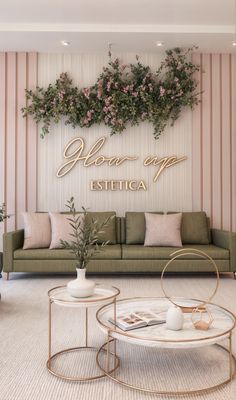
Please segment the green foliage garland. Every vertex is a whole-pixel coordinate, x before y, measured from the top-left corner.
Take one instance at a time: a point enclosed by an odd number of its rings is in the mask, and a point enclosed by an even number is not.
[[[50,84],[46,89],[37,87],[35,92],[31,90],[26,90],[28,105],[22,109],[23,116],[32,115],[36,123],[43,122],[41,137],[48,133],[51,122],[58,123],[62,117],[66,117],[65,124],[70,124],[74,127],[78,126],[87,128],[95,124],[105,123],[111,130],[111,134],[121,133],[126,129],[127,123],[138,125],[143,121],[147,121],[153,124],[155,140],[164,130],[169,120],[172,126],[180,115],[182,109],[187,106],[192,109],[200,101],[196,91],[197,83],[192,76],[200,67],[192,63],[188,56],[192,48],[184,52],[178,48],[174,49],[166,51],[166,57],[156,72],[152,72],[149,66],[142,65],[137,56],[137,64],[123,65],[118,59],[112,60],[111,56],[107,67],[104,67],[102,72],[93,86],[81,89],[73,85],[67,73],[62,73],[55,84]]]

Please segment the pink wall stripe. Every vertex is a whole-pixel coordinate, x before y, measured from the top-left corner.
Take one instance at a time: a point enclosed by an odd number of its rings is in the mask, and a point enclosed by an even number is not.
[[[211,216],[211,55],[205,53],[202,57],[202,68],[204,72],[202,76],[202,86],[204,89],[202,96],[202,154],[202,209],[206,212],[208,216]]]
[[[22,226],[22,220],[21,211],[26,209],[26,119],[22,117],[21,112],[21,108],[26,105],[25,93],[25,89],[27,86],[26,78],[27,72],[27,57],[26,53],[18,53],[17,56],[17,115],[16,138],[16,150],[17,164],[18,168],[16,170],[16,205],[17,227]]]
[[[15,196],[16,192],[15,188],[16,180],[16,53],[7,53],[7,67],[6,86],[7,84],[6,93],[6,197],[7,209],[8,213],[13,214],[11,218],[7,220],[7,230],[14,230],[16,226],[15,221]]]
[[[27,211],[35,211],[37,208],[37,127],[35,123],[31,117],[27,121],[27,183],[27,192],[26,190],[27,198]],[[35,89],[37,82],[37,53],[28,53],[28,63],[30,67],[28,70],[27,83],[28,88]]]
[[[3,156],[0,161],[0,176],[1,182],[0,197],[0,202],[4,201],[7,206],[7,212],[13,215],[10,219],[6,221],[5,230],[12,230],[22,227],[21,212],[28,210],[27,203],[31,210],[36,210],[36,189],[37,183],[36,168],[37,158],[36,154],[37,150],[37,128],[33,122],[28,122],[22,116],[21,109],[25,104],[25,88],[30,88],[34,89],[37,83],[37,53],[0,53],[0,144]]]
[[[4,53],[0,53],[0,147],[1,151],[0,164],[0,198],[2,202],[6,202],[5,183],[5,131],[6,119],[5,115],[6,105],[6,98],[5,94],[6,90],[6,54]],[[6,224],[0,224],[0,232],[1,234],[4,230],[5,226],[4,225]]]
[[[232,204],[231,202],[232,210],[232,230],[236,232],[236,114],[235,109],[236,111],[236,54],[231,55],[231,171],[232,193]]]
[[[193,116],[193,125],[192,148],[192,154],[194,166],[192,170],[192,175],[193,188],[192,190],[193,196],[192,198],[193,210],[201,210],[201,195],[202,191],[201,182],[201,140],[202,142],[201,135],[201,114],[202,104],[200,103],[195,109]],[[199,71],[195,74],[195,78],[198,83],[197,91],[201,93],[201,71]],[[201,54],[193,54],[193,62],[201,66]]]
[[[220,82],[220,54],[213,54],[212,57],[212,116],[212,134],[213,138],[212,143],[212,211],[212,225],[217,228],[221,228],[221,178],[220,180],[221,172],[221,101],[220,94],[221,92],[219,84],[215,85],[214,82]]]
[[[236,184],[235,180],[236,166],[236,65],[236,59],[235,55],[225,54],[205,54],[201,55],[193,55],[193,60],[202,59],[202,68],[200,81],[203,92],[201,106],[196,109],[193,113],[193,201],[193,210],[202,209],[211,217],[213,227],[236,231]],[[201,138],[200,154],[199,151],[199,135]],[[199,162],[201,170],[199,184]],[[199,198],[201,198],[201,208],[199,202]]]

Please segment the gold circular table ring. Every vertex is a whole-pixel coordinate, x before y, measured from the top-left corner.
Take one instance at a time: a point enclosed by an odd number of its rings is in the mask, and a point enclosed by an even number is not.
[[[98,351],[96,359],[98,365],[105,375],[112,380],[119,384],[132,389],[142,392],[158,395],[174,396],[199,395],[204,393],[208,393],[221,388],[230,383],[235,376],[236,368],[236,360],[235,356],[231,352],[231,350],[229,350],[223,346],[217,343],[214,346],[219,348],[231,356],[233,361],[232,366],[232,376],[219,383],[215,385],[198,389],[173,391],[163,390],[150,389],[134,385],[126,381],[119,379],[117,376],[113,375],[104,368],[103,368],[99,362],[99,356],[102,351],[106,351],[105,348],[107,346],[107,342],[105,342]]]
[[[86,351],[93,351],[97,353],[98,352],[98,348],[92,347],[87,347],[83,346],[85,347],[77,347],[65,349],[56,353],[49,358],[46,364],[48,371],[53,375],[59,378],[64,380],[77,382],[90,381],[102,378],[106,376],[105,372],[99,375],[83,377],[62,375],[52,368],[52,361],[54,360],[61,355],[73,352]],[[110,369],[109,373],[111,374],[119,367],[120,363],[119,357],[112,352],[109,352],[113,359],[114,359],[115,356],[115,364],[112,369]],[[107,354],[107,351],[103,350],[101,350],[105,353],[106,352]]]
[[[214,268],[214,270],[216,274],[216,284],[214,289],[212,293],[207,299],[203,300],[200,304],[193,306],[188,307],[188,312],[197,308],[201,310],[206,304],[211,302],[217,291],[219,286],[219,272],[217,266],[215,262],[209,255],[202,251],[197,249],[191,248],[184,248],[186,249],[181,249],[174,252],[170,255],[172,257],[167,263],[163,269],[162,271],[161,278],[161,287],[164,294],[167,299],[173,304],[183,309],[186,308],[179,304],[178,304],[177,300],[173,300],[170,295],[169,296],[164,288],[163,280],[164,282],[164,275],[167,269],[171,263],[175,260],[187,255],[193,255],[210,261]]]

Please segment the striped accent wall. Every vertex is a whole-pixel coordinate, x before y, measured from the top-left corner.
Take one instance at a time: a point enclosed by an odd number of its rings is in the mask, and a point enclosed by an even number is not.
[[[0,147],[1,151],[0,164],[0,201],[6,202],[7,208],[7,213],[12,214],[11,218],[5,221],[4,230],[13,230],[22,226],[21,216],[21,212],[27,210],[36,210],[37,192],[36,186],[37,182],[37,127],[31,118],[22,118],[21,109],[26,104],[25,95],[25,88],[34,89],[37,83],[37,53],[0,53]]]
[[[192,188],[192,200],[190,191],[190,200],[193,210],[205,210],[211,218],[213,227],[236,231],[236,54],[193,54],[193,61],[200,64],[201,68],[196,77],[199,82],[199,91],[201,91],[201,102],[193,113],[192,136]],[[0,230],[13,230],[22,227],[21,215],[22,211],[42,209],[42,201],[43,195],[37,192],[40,174],[37,170],[37,164],[41,169],[44,163],[45,152],[39,151],[45,143],[41,142],[37,149],[37,128],[32,118],[23,119],[20,110],[25,104],[25,88],[35,89],[38,79],[38,57],[36,53],[10,53],[0,53],[0,204],[3,200],[7,205],[7,212],[14,215],[4,224],[0,224]],[[99,58],[100,65],[104,65],[104,60]],[[166,142],[166,153],[170,146]],[[182,179],[187,182],[185,174]],[[48,140],[53,141],[53,135]],[[63,205],[64,199],[59,199]],[[136,206],[139,201],[135,198]],[[88,56],[88,63],[92,57]],[[40,160],[36,160],[39,153]],[[187,206],[182,203],[183,209]],[[168,139],[163,136],[163,141]]]
[[[193,62],[200,64],[200,71],[195,75],[199,83],[199,90],[201,92],[201,102],[193,113],[192,152],[192,171],[193,177],[192,182],[193,210],[205,210],[211,218],[213,227],[228,230],[236,231],[236,54],[193,54]]]

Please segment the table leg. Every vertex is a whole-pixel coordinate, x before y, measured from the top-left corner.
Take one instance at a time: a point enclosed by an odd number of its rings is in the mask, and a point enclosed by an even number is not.
[[[107,342],[107,354],[106,365],[106,369],[109,374],[109,361],[110,345],[110,336],[109,331],[108,329]]]
[[[114,370],[116,366],[116,357],[117,349],[116,340],[114,337]],[[114,314],[113,316],[115,329],[116,331],[116,297],[114,300]]]
[[[49,328],[48,333],[49,331],[48,339],[48,343],[49,359],[49,368],[51,363],[51,362],[50,358],[51,360],[51,347],[52,331],[52,303],[50,299],[49,300]]]
[[[231,381],[233,378],[233,362],[232,345],[232,334],[230,331],[229,340],[229,375]]]
[[[85,347],[88,347],[88,308],[86,308],[86,316],[85,320],[86,318],[85,325],[86,325],[85,328],[85,336],[86,334],[85,341]]]

